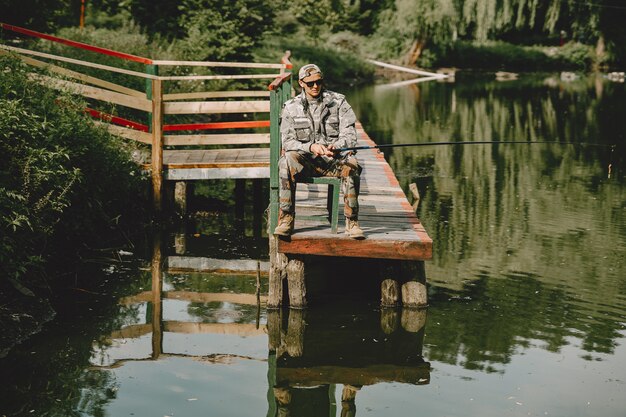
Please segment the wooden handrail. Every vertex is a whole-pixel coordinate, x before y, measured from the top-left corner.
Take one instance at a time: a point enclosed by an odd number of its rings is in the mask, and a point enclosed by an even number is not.
[[[281,64],[265,63],[237,62],[223,62],[201,61],[185,61],[163,60],[154,60],[152,64],[160,66],[194,66],[205,67],[228,68],[243,68],[266,69],[280,69],[284,68],[286,64],[281,62]]]
[[[84,110],[84,112],[90,115],[94,118],[121,126],[128,127],[132,129],[144,132],[148,132],[149,128],[147,125],[139,123],[117,116],[109,114],[87,107]]]
[[[277,90],[279,86],[280,86],[288,80],[290,79],[292,74],[289,72],[277,76],[269,85],[268,88],[269,91]]]
[[[2,29],[11,31],[25,35],[50,41],[81,49],[130,61],[137,62],[144,64],[152,64],[153,60],[151,59],[120,52],[105,48],[103,48],[63,38],[45,34],[20,27],[0,22],[0,26]]]
[[[164,131],[173,131],[196,130],[215,130],[226,129],[249,128],[253,128],[270,127],[270,120],[261,120],[259,121],[244,121],[222,122],[187,124],[175,124],[177,125],[170,124],[162,126]]]

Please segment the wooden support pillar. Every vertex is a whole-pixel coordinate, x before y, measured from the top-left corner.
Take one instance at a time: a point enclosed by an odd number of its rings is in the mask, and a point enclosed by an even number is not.
[[[152,291],[152,297],[151,301],[152,309],[151,321],[152,331],[152,359],[158,359],[162,352],[163,333],[162,330],[162,280],[163,264],[162,245],[161,232],[154,232],[153,251],[151,265]]]
[[[420,331],[425,325],[426,321],[427,310],[424,308],[407,308],[402,308],[401,318],[401,322],[402,328],[408,332],[412,333],[416,333]]]
[[[341,403],[342,407],[341,413],[341,417],[354,417],[356,414],[356,408],[355,401],[356,395],[360,388],[359,386],[348,385],[344,385],[342,392],[342,399]]]
[[[269,352],[273,352],[280,356],[280,353],[282,341],[282,309],[276,309],[267,311],[267,321],[268,343]]]
[[[278,242],[276,237],[270,233],[269,236],[269,252],[270,258],[269,281],[267,309],[279,308],[283,303],[283,284],[286,274],[287,256],[278,252]]]
[[[302,310],[290,309],[286,334],[285,339],[285,344],[286,352],[293,358],[300,357],[303,355],[304,347],[305,317],[305,312]]]
[[[383,280],[381,284],[381,306],[386,307],[391,307],[398,304],[400,299],[399,294],[401,294],[402,305],[406,307],[427,307],[427,294],[425,270],[423,261],[391,261],[381,261],[380,266]],[[399,283],[402,290],[398,291]]]
[[[289,258],[286,269],[287,275],[288,286],[289,304],[290,308],[301,309],[306,307],[306,295],[305,272],[305,264],[303,259],[297,255]]]
[[[151,173],[153,189],[153,205],[156,213],[160,215],[162,208],[163,169],[163,123],[162,80],[154,79],[151,84],[152,88],[152,117],[151,124],[152,138]]]
[[[409,281],[402,285],[402,300],[403,306],[408,307],[423,307],[427,306],[427,292],[425,284],[420,282],[413,281]]]
[[[290,407],[292,399],[291,390],[289,387],[274,387],[273,390],[276,402],[278,406],[277,415],[279,417],[286,417],[290,416]]]
[[[400,298],[400,289],[399,285],[397,281],[392,279],[385,279],[381,284],[381,307],[396,307]]]
[[[398,329],[399,321],[399,316],[398,311],[394,308],[382,308],[381,311],[380,323],[382,331],[386,334],[390,334],[394,332]]]
[[[180,224],[178,229],[174,236],[174,248],[176,255],[184,255],[186,251],[186,246],[187,238],[185,226],[184,224]]]
[[[183,181],[176,181],[174,189],[174,207],[176,215],[182,218],[187,215],[187,182]]]

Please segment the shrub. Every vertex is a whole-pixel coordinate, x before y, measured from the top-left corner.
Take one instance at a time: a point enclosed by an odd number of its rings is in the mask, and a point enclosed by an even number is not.
[[[478,43],[463,41],[459,41],[437,60],[437,64],[467,68],[497,70],[503,69],[514,70],[532,70],[536,71],[566,69],[583,69],[590,67],[592,60],[591,50],[582,44],[570,43],[561,48],[536,46],[520,46],[502,42],[492,42]]]
[[[0,154],[4,155],[0,173],[0,277],[26,282],[37,266],[42,265],[53,248],[60,247],[76,248],[85,244],[101,245],[115,228],[131,228],[137,221],[145,204],[141,197],[142,182],[137,167],[131,162],[129,151],[122,142],[97,126],[80,111],[85,105],[72,97],[60,94],[28,78],[29,70],[19,60],[3,56],[0,60],[0,98]]]

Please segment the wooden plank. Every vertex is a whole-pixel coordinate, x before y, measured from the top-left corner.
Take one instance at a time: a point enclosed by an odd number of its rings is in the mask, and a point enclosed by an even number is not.
[[[266,329],[264,325],[257,329],[256,324],[238,323],[197,323],[174,321],[164,321],[163,325],[165,331],[169,332],[189,334],[210,333],[214,334],[233,335],[246,337],[255,336],[266,336]]]
[[[388,240],[374,239],[370,236],[364,240],[357,241],[341,235],[334,239],[325,238],[317,234],[309,236],[301,232],[299,237],[290,241],[280,240],[279,245],[279,252],[295,254],[312,254],[322,256],[336,256],[362,258],[397,259],[404,260],[424,260],[432,258],[432,241],[424,242],[417,240],[410,241],[402,239]]]
[[[3,29],[12,31],[33,37],[39,38],[77,48],[86,50],[104,55],[112,56],[118,58],[150,65],[153,61],[151,59],[112,50],[75,41],[46,34],[4,23],[0,23],[0,25]]]
[[[112,134],[118,136],[137,141],[143,143],[151,145],[152,141],[152,135],[149,133],[114,125],[106,122],[94,121],[95,124],[103,126]]]
[[[92,63],[87,61],[83,61],[71,58],[68,58],[51,54],[44,53],[0,44],[0,49],[3,49],[26,55],[38,56],[44,58],[60,61],[93,68],[102,69],[108,71],[150,79],[157,79],[160,77],[135,71],[118,68],[106,65]]]
[[[141,98],[146,98],[146,94],[143,92],[135,90],[94,77],[74,71],[60,67],[56,65],[20,55],[17,55],[19,59],[28,64],[40,68],[44,68],[52,72],[68,77],[76,79],[114,91],[128,95]],[[8,52],[0,49],[0,55],[8,55]]]
[[[224,302],[245,305],[257,305],[258,302],[265,303],[268,297],[264,296],[259,296],[259,298],[254,294],[209,293],[186,291],[167,291],[162,293],[162,299],[168,299],[179,300],[197,303]],[[152,291],[145,291],[136,295],[122,298],[119,302],[120,305],[130,305],[151,302],[153,299]]]
[[[266,261],[261,261],[249,259],[220,259],[204,257],[178,256],[168,256],[168,272],[179,271],[219,272],[220,273],[238,273],[249,274],[256,273],[258,268],[262,273],[266,273],[269,269],[269,263]]]
[[[169,332],[189,334],[208,333],[228,335],[234,335],[246,337],[251,336],[262,336],[266,334],[266,329],[264,325],[257,329],[256,324],[222,323],[198,323],[174,321],[163,321],[163,327],[164,331]],[[151,323],[141,324],[131,325],[119,330],[112,332],[108,339],[118,339],[137,338],[152,332],[153,328]]]
[[[164,125],[164,131],[198,130],[219,130],[223,129],[264,128],[269,128],[270,124],[270,120],[256,120],[252,121],[238,121],[224,122],[202,123],[186,124]]]
[[[172,181],[183,180],[202,180],[225,179],[259,179],[270,178],[270,173],[269,162],[266,167],[246,168],[223,168],[219,169],[211,168],[195,168],[189,169],[179,168],[166,170],[164,174],[166,180]]]
[[[164,144],[169,146],[196,145],[233,145],[256,144],[268,144],[270,140],[270,136],[269,133],[258,133],[256,134],[223,134],[201,135],[166,135]]]
[[[204,61],[186,61],[164,60],[154,60],[152,63],[159,66],[193,66],[208,67],[225,68],[270,69],[281,69],[285,68],[286,64],[266,63],[240,62],[226,62]]]
[[[200,80],[240,80],[263,79],[274,79],[278,74],[242,74],[240,75],[209,75],[187,76],[160,76],[159,79],[166,81],[170,81],[183,80],[187,81]]]
[[[392,364],[382,364],[363,367],[333,366],[317,366],[302,368],[294,368],[278,367],[277,372],[277,382],[287,384],[293,387],[314,387],[327,384],[347,384],[355,386],[362,386],[371,385],[383,382],[395,382],[422,385],[430,383],[430,365],[426,362],[422,365],[401,366]]]
[[[86,97],[104,101],[115,104],[148,112],[152,110],[152,103],[147,99],[128,95],[120,93],[86,85],[38,74],[31,74],[30,78],[46,86],[59,90],[68,91]]]
[[[242,113],[265,112],[269,112],[270,108],[269,101],[205,101],[203,102],[194,102],[164,103],[164,108],[165,114],[203,114]]]
[[[243,98],[252,97],[269,97],[269,91],[207,91],[205,92],[181,93],[164,94],[164,101],[188,100],[212,98],[228,98],[245,97]]]

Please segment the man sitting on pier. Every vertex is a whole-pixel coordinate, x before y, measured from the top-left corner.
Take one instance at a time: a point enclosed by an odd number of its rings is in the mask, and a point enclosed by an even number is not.
[[[343,178],[344,212],[346,220],[345,234],[355,239],[366,238],[358,222],[358,199],[361,169],[353,152],[337,152],[338,149],[356,146],[357,139],[355,114],[343,95],[324,89],[322,72],[316,64],[308,64],[299,69],[298,78],[302,93],[298,96],[286,102],[282,110],[280,131],[284,154],[279,161],[280,195],[280,206],[279,223],[274,231],[274,235],[289,236],[293,233],[294,224],[296,183],[299,176],[310,177],[330,176]]]

